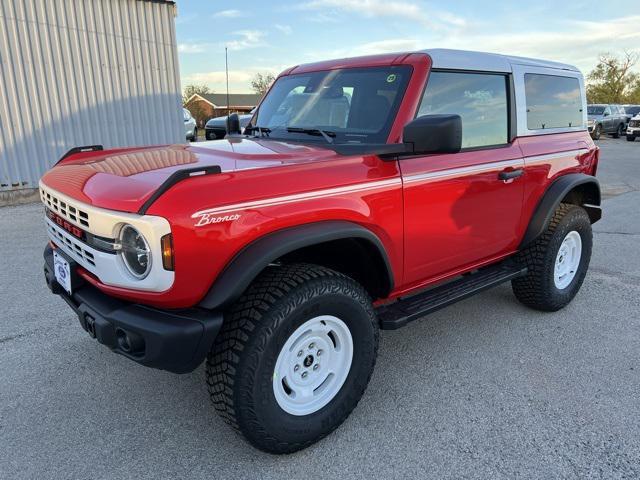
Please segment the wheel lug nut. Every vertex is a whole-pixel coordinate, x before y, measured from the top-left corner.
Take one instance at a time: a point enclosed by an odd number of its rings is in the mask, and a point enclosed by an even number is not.
[[[313,369],[314,371],[318,369],[319,368],[319,364],[315,364],[313,367]]]
[[[294,370],[295,371],[297,372],[300,368],[300,365],[295,365]]]
[[[306,372],[304,372],[301,374],[302,378],[306,378],[308,375],[308,373]]]
[[[319,356],[323,354],[323,350],[318,350],[317,352],[317,356]]]
[[[309,345],[309,349],[313,349],[315,346],[315,344],[314,343],[310,343]]]
[[[297,355],[299,357],[301,357],[303,354],[303,352],[304,351],[300,350]]]

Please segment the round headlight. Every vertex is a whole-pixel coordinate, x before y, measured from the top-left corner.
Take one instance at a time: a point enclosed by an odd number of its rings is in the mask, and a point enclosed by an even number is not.
[[[131,274],[138,279],[144,279],[148,274],[151,267],[151,252],[147,242],[143,235],[137,229],[130,225],[125,225],[120,232],[120,238],[121,248],[120,253],[123,259],[125,265]]]

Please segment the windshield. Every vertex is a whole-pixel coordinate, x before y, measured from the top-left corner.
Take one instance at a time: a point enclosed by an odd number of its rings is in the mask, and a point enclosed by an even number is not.
[[[591,115],[601,115],[604,113],[605,107],[603,106],[588,106],[588,114]]]
[[[640,106],[632,106],[630,107],[624,107],[625,109],[626,114],[634,116],[640,114]]]
[[[269,131],[269,138],[300,139],[307,141],[324,142],[323,136],[317,134],[320,130],[330,135],[335,143],[385,143],[411,73],[411,68],[407,66],[387,66],[381,67],[340,69],[285,76],[278,79],[262,102],[252,125]]]

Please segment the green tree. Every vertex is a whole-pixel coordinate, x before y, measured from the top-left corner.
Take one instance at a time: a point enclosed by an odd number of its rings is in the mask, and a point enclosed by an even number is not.
[[[270,73],[263,73],[257,72],[251,81],[251,85],[254,92],[261,95],[265,94],[275,79],[274,75]]]
[[[630,90],[630,92],[626,101],[626,103],[640,105],[640,79],[638,79],[635,83],[635,84]]]
[[[626,52],[622,58],[606,53],[600,56],[597,66],[587,76],[587,99],[589,103],[632,103],[640,101],[637,97],[640,92],[640,74],[636,73],[632,70],[638,59],[638,54]]]

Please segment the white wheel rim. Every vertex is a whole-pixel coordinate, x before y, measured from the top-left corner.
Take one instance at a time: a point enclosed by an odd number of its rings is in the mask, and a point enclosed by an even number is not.
[[[556,258],[554,272],[554,281],[556,288],[561,290],[569,286],[576,274],[580,264],[582,249],[582,243],[580,235],[577,231],[571,231],[565,237],[558,251]]]
[[[273,375],[273,389],[277,403],[287,413],[298,416],[308,415],[319,410],[329,403],[339,392],[349,373],[353,356],[353,342],[351,334],[346,324],[335,316],[323,315],[311,319],[296,329],[286,342],[278,356]]]

